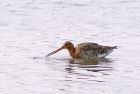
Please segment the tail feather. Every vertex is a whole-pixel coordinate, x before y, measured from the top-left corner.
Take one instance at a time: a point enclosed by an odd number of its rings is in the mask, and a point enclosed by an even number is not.
[[[112,51],[115,49],[117,49],[117,46],[112,46],[114,47],[107,47],[107,51],[106,49],[107,53],[113,52]]]
[[[116,46],[112,47],[115,49],[118,49],[118,47]]]

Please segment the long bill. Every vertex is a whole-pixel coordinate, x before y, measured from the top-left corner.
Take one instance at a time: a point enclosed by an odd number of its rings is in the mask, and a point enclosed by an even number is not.
[[[65,48],[63,46],[58,49],[46,55],[46,57],[48,57],[58,52],[63,49]]]

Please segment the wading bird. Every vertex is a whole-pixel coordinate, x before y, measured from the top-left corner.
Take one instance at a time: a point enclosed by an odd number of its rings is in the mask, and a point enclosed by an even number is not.
[[[52,52],[45,56],[48,56],[46,57],[53,55],[53,54],[58,52],[59,51],[63,49],[67,49],[68,50],[71,57],[73,58],[86,59],[95,58],[99,58],[104,57],[110,54],[113,50],[117,48],[117,46],[109,47],[111,46],[103,46],[96,43],[86,42],[87,43],[82,43],[78,44],[75,48],[72,42],[68,41],[66,42],[65,42],[63,46],[56,50]]]

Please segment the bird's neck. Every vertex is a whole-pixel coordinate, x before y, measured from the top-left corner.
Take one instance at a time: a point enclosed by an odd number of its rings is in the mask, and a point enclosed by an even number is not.
[[[69,53],[71,57],[75,58],[75,49],[76,48],[72,47],[68,49]]]

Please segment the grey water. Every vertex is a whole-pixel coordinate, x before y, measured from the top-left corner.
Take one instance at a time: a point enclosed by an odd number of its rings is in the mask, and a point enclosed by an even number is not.
[[[140,47],[140,1],[138,0],[70,0],[21,0],[23,1],[15,0],[0,0],[0,68],[0,94],[119,94],[139,94],[140,92]],[[45,55],[58,48],[63,45],[64,42],[69,40],[75,45],[82,42],[94,42],[103,45],[114,46],[118,46],[118,49],[114,50],[110,55],[103,59],[97,61],[83,60],[78,59],[76,60],[70,57],[67,50],[64,50],[50,57],[45,57]]]

